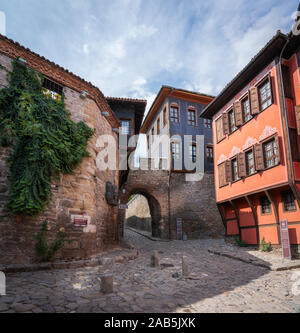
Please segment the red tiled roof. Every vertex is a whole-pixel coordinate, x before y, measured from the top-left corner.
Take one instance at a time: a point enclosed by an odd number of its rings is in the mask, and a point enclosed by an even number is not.
[[[0,53],[4,54],[13,59],[20,57],[26,60],[28,65],[46,76],[55,80],[56,81],[61,83],[66,86],[79,92],[86,91],[89,93],[89,97],[93,99],[97,104],[100,110],[108,112],[109,116],[106,118],[113,128],[119,128],[119,121],[108,104],[103,94],[98,87],[94,86],[91,82],[88,82],[75,74],[40,55],[12,40],[0,34]]]

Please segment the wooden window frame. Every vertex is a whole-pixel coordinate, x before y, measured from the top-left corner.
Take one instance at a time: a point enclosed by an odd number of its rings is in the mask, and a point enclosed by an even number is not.
[[[159,116],[157,120],[156,120],[157,134],[158,135],[160,135],[161,126],[159,125],[161,125],[160,122],[160,118]]]
[[[262,146],[263,158],[264,168],[262,171],[268,170],[272,168],[276,167],[280,165],[280,146],[278,134],[276,134],[272,136],[267,138],[260,142],[260,143]],[[265,154],[265,150],[264,148],[267,143],[268,145],[268,142],[273,141],[273,139],[276,146],[276,140],[278,143],[278,147],[277,147],[279,151],[278,160],[277,164],[275,164],[271,166],[268,167],[267,164],[267,162]],[[272,155],[272,158],[274,158],[274,155]],[[269,159],[271,159],[270,157]]]
[[[163,129],[167,124],[167,107],[165,106],[163,110]]]
[[[259,199],[260,208],[261,216],[270,215],[272,215],[272,205],[267,196],[266,195],[264,196],[260,196]],[[267,212],[263,212],[262,198],[263,199],[267,199],[269,203],[269,210],[271,211]]]
[[[269,72],[269,74],[260,80],[256,85],[258,95],[259,107],[259,113],[260,113],[266,110],[274,104],[273,91],[272,78],[270,74]],[[260,89],[266,82],[269,82],[270,88],[270,97],[264,100],[261,99]],[[262,104],[267,102],[269,100],[272,102],[266,108],[262,109]]]
[[[254,147],[252,147],[244,151],[245,157],[245,162],[246,166],[245,164],[246,172],[246,177],[250,177],[257,173],[257,171],[255,165],[255,156]],[[254,172],[250,174],[248,174],[248,163],[247,154],[251,153],[249,152],[252,152],[253,158],[253,164]]]
[[[207,144],[206,147],[205,151],[206,153],[206,159],[209,163],[213,163],[214,161],[214,149],[213,145],[209,144]],[[210,153],[208,157],[208,149],[211,149],[212,151],[212,156],[211,158]]]
[[[196,108],[192,107],[188,107],[187,110],[187,122],[188,126],[195,127],[199,126],[198,125],[197,118],[197,112]],[[190,121],[189,116],[190,112],[193,112],[194,114],[194,124],[190,124],[191,119]]]
[[[212,129],[212,120],[210,119],[204,118],[204,128],[207,129]],[[209,124],[209,126],[207,126],[207,122],[211,122]]]
[[[238,159],[238,155],[236,155],[230,159],[231,167],[231,183],[233,183],[237,182],[242,179],[239,176],[239,170]],[[237,179],[233,179],[234,174],[233,163],[234,159],[236,161],[237,165],[237,169],[236,176],[237,174]]]
[[[181,151],[180,153],[181,148],[180,145],[181,145],[180,142],[174,141],[172,141],[171,144],[171,153],[172,161],[176,161],[180,160]],[[178,155],[179,153],[179,157],[178,159],[174,159],[173,156],[173,145],[178,145],[179,147],[179,151]],[[176,154],[176,148],[175,150],[175,156]]]
[[[180,124],[180,108],[178,104],[173,104],[173,102],[170,106],[169,114],[170,118],[170,122],[174,124]],[[178,122],[173,121],[172,119],[177,119],[173,117],[172,116],[172,108],[178,109],[177,110],[177,116]]]
[[[224,134],[223,121],[223,113],[219,118],[214,121],[215,125],[216,136],[216,140],[217,144],[218,144],[226,138],[226,135]],[[221,130],[222,136],[223,137],[219,139],[218,135],[218,131],[217,122],[221,122],[222,124]]]
[[[253,119],[253,115],[251,113],[251,103],[249,90],[241,99],[242,110],[243,124],[244,125]],[[248,100],[249,108],[249,112],[250,118],[247,120],[245,120],[244,103],[247,99]]]
[[[154,141],[154,134],[155,136],[154,131],[155,133],[154,127],[152,127],[151,132],[151,145]]]
[[[227,112],[228,120],[228,128],[229,134],[227,135],[230,135],[234,133],[238,128],[235,124],[235,115],[234,108],[232,108]],[[233,114],[233,117],[234,129],[232,129],[232,125],[230,117],[230,114]]]
[[[189,146],[189,159],[193,162],[191,163],[196,163],[197,159],[197,144],[193,142],[193,144],[192,142]],[[190,153],[190,147],[192,147],[192,156]],[[194,147],[195,149],[195,156],[194,154]],[[194,158],[195,157],[195,160]]]
[[[227,182],[226,177],[226,161],[225,161],[221,163],[217,166],[218,168],[218,172],[219,182],[218,187],[219,189],[229,185],[229,182]],[[220,183],[220,167],[223,166],[224,170],[224,182],[221,186]]]
[[[129,126],[130,132],[129,134],[125,134],[121,133],[121,134],[131,136],[132,134],[133,127],[132,124],[133,124],[132,119],[128,118],[122,118],[120,119],[121,131],[123,127],[122,128],[122,124],[123,120],[125,122],[129,122]]]
[[[285,190],[287,191],[282,191],[281,194],[281,198],[283,206],[283,211],[286,213],[291,213],[297,211],[296,199],[292,191],[290,190]],[[294,207],[296,208],[292,209],[286,209],[286,204],[285,199],[287,195],[288,194],[292,194],[292,195],[294,199]]]

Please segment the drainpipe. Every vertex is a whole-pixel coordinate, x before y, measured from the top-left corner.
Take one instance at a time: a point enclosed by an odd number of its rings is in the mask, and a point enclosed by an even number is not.
[[[169,153],[169,164],[168,181],[168,211],[169,229],[169,239],[171,239],[171,197],[170,188],[171,170],[171,157]],[[171,97],[172,93],[173,95],[174,88],[171,88],[171,92],[169,94],[167,98]],[[170,121],[167,122],[170,123]],[[170,136],[170,131],[169,134]],[[170,147],[169,148],[170,150]]]

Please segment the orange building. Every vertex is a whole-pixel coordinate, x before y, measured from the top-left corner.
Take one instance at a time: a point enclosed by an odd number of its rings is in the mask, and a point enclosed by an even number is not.
[[[233,79],[203,112],[200,116],[213,120],[215,185],[216,189],[216,200],[226,231],[226,235],[237,235],[248,244],[259,244],[263,239],[274,244],[281,244],[280,233],[280,220],[288,220],[290,239],[291,244],[300,244],[300,68],[300,36],[286,35],[279,31],[238,75]]]

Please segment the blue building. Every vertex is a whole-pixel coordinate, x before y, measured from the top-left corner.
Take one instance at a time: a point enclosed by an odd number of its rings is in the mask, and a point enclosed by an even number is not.
[[[176,161],[184,161],[185,154],[188,154],[192,162],[195,162],[196,156],[204,156],[204,172],[213,172],[213,145],[211,120],[201,118],[200,115],[204,109],[215,97],[195,92],[175,88],[168,86],[162,86],[144,121],[140,132],[147,135],[148,152],[148,156],[152,158],[162,158],[172,162],[167,166],[174,171],[188,172],[183,163]],[[161,139],[164,135],[170,138],[170,146],[164,149]],[[196,136],[204,136],[204,142],[197,146]],[[191,142],[185,143],[184,138],[187,135],[191,136]],[[180,165],[182,165],[182,170],[180,170]]]

